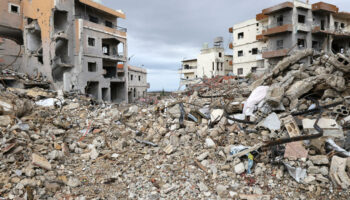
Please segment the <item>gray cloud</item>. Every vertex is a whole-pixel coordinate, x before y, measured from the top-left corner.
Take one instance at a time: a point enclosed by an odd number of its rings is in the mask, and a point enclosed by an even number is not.
[[[231,36],[228,32],[228,28],[237,23],[253,18],[263,9],[285,1],[285,0],[211,0],[102,0],[103,4],[117,10],[122,9],[126,14],[127,20],[119,20],[119,25],[128,28],[128,34],[129,56],[135,55],[131,60],[131,64],[140,66],[143,65],[150,70],[149,81],[151,84],[151,90],[168,89],[178,88],[179,76],[176,70],[180,67],[182,58],[190,58],[194,57],[198,54],[203,43],[208,42],[211,44],[213,39],[218,36],[223,36],[225,40],[225,46],[228,53],[232,53],[228,48],[228,44],[231,40]],[[350,5],[349,0],[330,0],[326,2],[335,4],[344,10]],[[165,76],[169,81],[163,82]],[[309,1],[314,3],[319,1]]]

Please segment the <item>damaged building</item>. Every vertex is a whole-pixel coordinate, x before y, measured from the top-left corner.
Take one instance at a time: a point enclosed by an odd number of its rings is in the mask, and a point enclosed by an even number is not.
[[[232,65],[233,55],[225,55],[225,50],[223,46],[223,37],[216,37],[214,41],[213,47],[209,47],[208,43],[204,44],[199,55],[198,55],[196,59],[184,59],[182,62],[182,66],[178,72],[181,76],[180,87],[186,86],[200,82],[204,78],[212,78],[216,76],[223,76],[228,75],[232,73]]]
[[[23,48],[23,55],[21,61],[21,66],[18,71],[31,75],[40,74],[48,79],[52,84],[53,89],[62,89],[65,91],[78,91],[92,96],[99,100],[118,102],[128,101],[127,78],[128,71],[127,62],[127,38],[126,29],[118,26],[118,19],[125,19],[125,15],[123,12],[114,10],[90,0],[71,0],[73,1],[51,0],[44,1],[36,0],[1,0],[1,5],[9,5],[1,7],[0,20],[0,36],[14,41]],[[118,68],[121,64],[123,68]]]
[[[346,12],[340,12],[338,7],[334,5],[322,2],[311,4],[307,1],[294,0],[294,1],[282,3],[262,10],[262,12],[256,15],[256,39],[245,43],[243,47],[248,46],[253,43],[264,42],[261,49],[256,45],[265,63],[265,68],[275,65],[285,57],[290,55],[297,51],[311,48],[318,52],[337,53],[348,53],[350,48],[350,14]],[[239,58],[233,60],[234,66],[241,64],[241,60],[249,60],[249,56],[253,53],[247,51],[252,51],[250,47],[248,50],[234,48],[234,54],[240,54]],[[230,31],[233,35],[234,40],[233,44],[243,41],[242,35],[252,35],[252,33],[248,33],[249,29],[237,32],[231,27]],[[247,65],[240,68],[247,68],[248,71],[255,71],[255,66],[249,66]],[[310,63],[313,60],[308,57],[301,61]],[[234,73],[239,74],[242,70],[235,69]],[[260,57],[257,57],[256,62],[260,61]]]
[[[147,70],[143,68],[129,65],[128,68],[128,96],[129,102],[134,102],[139,99],[141,98],[145,98],[147,95],[147,91],[150,87],[150,85],[147,81]]]

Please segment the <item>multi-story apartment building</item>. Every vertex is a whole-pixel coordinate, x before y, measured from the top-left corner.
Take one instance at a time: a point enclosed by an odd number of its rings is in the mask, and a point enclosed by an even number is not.
[[[127,75],[128,71],[127,62],[127,38],[126,29],[118,27],[118,19],[125,19],[125,15],[123,12],[114,10],[90,0],[72,0],[68,1],[62,0],[0,0],[1,5],[0,14],[0,36],[16,41],[18,45],[22,45],[24,50],[22,64],[19,71],[31,74],[35,74],[40,73],[45,76],[51,81],[54,89],[77,90],[95,97],[96,99],[117,102],[128,101],[128,96]],[[123,68],[118,68],[117,65],[123,65]]]
[[[263,58],[268,59],[270,63],[275,63],[285,56],[289,55],[292,51],[308,48],[312,48],[317,51],[321,51],[337,53],[346,53],[350,48],[350,13],[339,12],[339,8],[334,5],[322,2],[311,4],[301,1],[295,0],[292,2],[286,2],[263,10],[261,13],[268,16],[268,25],[264,31],[263,35],[268,38],[268,47],[263,53]],[[305,59],[305,62],[310,61],[310,59]]]
[[[201,79],[205,77],[210,78],[217,76],[224,76],[232,73],[232,55],[225,55],[225,50],[222,45],[223,40],[221,37],[215,39],[213,48],[209,48],[208,44],[203,45],[201,52],[196,59],[188,59],[182,61],[182,66],[179,72],[181,76],[180,86],[192,84],[197,83]]]
[[[128,90],[129,102],[135,102],[135,100],[146,97],[147,95],[147,89],[149,89],[150,85],[151,84],[147,83],[147,70],[143,68],[128,65]]]
[[[236,25],[229,30],[233,35],[233,43],[230,45],[234,52],[233,66],[235,74],[244,76],[264,65],[264,69],[267,69],[270,65],[274,65],[284,57],[290,55],[294,51],[308,48],[312,48],[317,51],[321,51],[339,53],[337,52],[345,53],[350,52],[350,14],[345,12],[339,12],[339,8],[334,5],[322,2],[311,4],[307,1],[294,0],[291,2],[285,2],[265,9],[257,15],[255,20],[250,20]],[[311,58],[306,58],[303,62],[310,62]]]
[[[264,59],[262,57],[262,51],[267,45],[266,41],[264,37],[260,37],[263,28],[267,23],[267,17],[256,16],[258,17],[235,25],[228,30],[233,34],[233,41],[230,45],[230,48],[233,49],[233,73],[238,76],[246,76],[252,72],[263,71],[265,67]]]

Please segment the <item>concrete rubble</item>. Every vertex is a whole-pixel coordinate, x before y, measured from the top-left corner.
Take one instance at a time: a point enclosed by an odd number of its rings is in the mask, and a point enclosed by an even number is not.
[[[349,110],[350,97],[350,72],[343,61],[350,59],[342,55],[315,54],[308,50],[300,52],[282,61],[269,73],[258,79],[242,81],[234,80],[230,84],[207,80],[182,94],[164,97],[157,103],[137,105],[98,103],[89,97],[78,94],[34,88],[18,89],[7,87],[2,88],[0,94],[0,199],[348,199],[350,183],[349,132],[349,120],[345,112]],[[313,55],[313,65],[300,64],[301,59]]]

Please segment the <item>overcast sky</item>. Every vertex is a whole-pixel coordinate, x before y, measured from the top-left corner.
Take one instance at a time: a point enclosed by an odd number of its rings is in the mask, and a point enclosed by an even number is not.
[[[130,64],[137,66],[144,66],[148,71],[148,81],[151,85],[151,91],[158,90],[177,90],[179,85],[180,76],[177,71],[181,66],[181,60],[184,58],[194,58],[198,55],[202,45],[207,42],[211,45],[214,38],[218,36],[223,36],[225,40],[225,46],[227,53],[233,54],[228,47],[228,43],[233,39],[227,30],[235,24],[255,17],[263,9],[285,1],[287,0],[181,0],[102,0],[102,4],[117,10],[122,9],[126,15],[126,20],[119,20],[119,25],[128,28],[128,53],[132,58]],[[324,0],[324,1],[335,4],[339,7],[341,11],[350,11],[350,0]],[[311,4],[319,1],[310,0]]]

